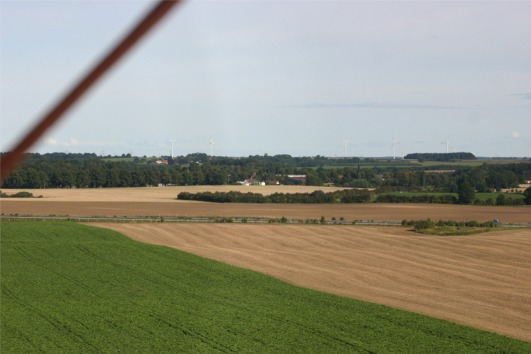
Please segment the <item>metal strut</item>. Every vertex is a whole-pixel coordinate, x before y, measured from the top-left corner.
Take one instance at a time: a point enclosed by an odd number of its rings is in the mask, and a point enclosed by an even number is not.
[[[24,152],[30,147],[54,124],[60,119],[63,115],[101,77],[116,63],[156,24],[176,5],[182,2],[182,0],[161,0],[149,11],[143,19],[139,21],[130,32],[94,67],[40,120],[26,136],[22,138],[18,144],[10,151],[2,155],[0,162],[0,180],[3,181],[9,173],[22,158]]]

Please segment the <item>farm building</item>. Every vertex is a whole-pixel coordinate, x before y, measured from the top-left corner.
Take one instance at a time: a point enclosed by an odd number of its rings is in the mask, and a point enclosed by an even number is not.
[[[306,182],[306,175],[287,175],[288,178],[292,180],[304,182]]]
[[[261,182],[257,180],[254,178],[249,178],[243,181],[238,181],[237,183],[245,186],[260,185],[265,185],[265,182]]]
[[[258,185],[265,185],[265,182],[258,181],[256,178],[256,173],[253,173],[253,175],[243,181],[238,181],[237,184],[240,184],[245,186]]]

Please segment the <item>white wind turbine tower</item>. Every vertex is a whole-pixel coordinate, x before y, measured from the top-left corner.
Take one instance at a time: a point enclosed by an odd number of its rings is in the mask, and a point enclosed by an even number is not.
[[[347,155],[347,145],[349,142],[346,138],[344,141],[343,139],[344,151],[344,156],[346,159]]]
[[[172,160],[174,157],[174,142],[175,144],[176,140],[170,140],[171,146],[171,153],[170,155]]]
[[[397,159],[396,158],[396,145],[400,143],[396,138],[392,138],[392,144],[393,156],[393,160]]]
[[[441,143],[442,144],[446,144],[446,153],[449,153],[450,143],[448,139],[446,141]]]
[[[210,154],[211,159],[213,156],[213,147],[215,144],[212,138],[211,138],[209,142]]]

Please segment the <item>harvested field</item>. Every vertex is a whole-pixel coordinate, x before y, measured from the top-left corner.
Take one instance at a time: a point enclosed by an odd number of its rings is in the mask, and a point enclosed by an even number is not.
[[[215,191],[246,190],[268,194],[279,192],[285,193],[310,192],[319,187],[285,186],[258,186],[254,187],[234,186],[191,186],[187,187],[83,189],[25,189],[42,198],[0,199],[0,211],[4,214],[35,215],[102,216],[181,216],[262,217],[279,218],[283,216],[295,219],[318,219],[323,216],[329,219],[343,217],[348,220],[372,220],[399,221],[407,219],[459,220],[457,221],[474,220],[482,222],[498,218],[502,223],[531,223],[531,208],[527,206],[514,207],[510,206],[495,207],[488,206],[434,204],[236,204],[222,204],[175,200],[177,194],[183,191],[197,192],[204,191]],[[22,190],[4,189],[5,193],[12,194]],[[333,191],[337,188],[321,187],[325,191]]]
[[[251,186],[231,185],[217,186],[191,186],[157,187],[119,188],[94,188],[72,189],[3,189],[2,191],[8,194],[13,194],[22,191],[27,191],[48,200],[71,202],[92,202],[96,201],[101,202],[105,201],[122,202],[136,201],[151,202],[175,202],[178,194],[182,192],[196,193],[205,192],[228,192],[232,191],[258,193],[265,195],[269,195],[275,193],[310,193],[316,190],[321,190],[325,192],[331,192],[344,189],[346,188],[306,186],[285,186],[281,185],[277,186],[272,185],[268,186]]]
[[[268,274],[297,285],[421,313],[524,340],[531,341],[531,253],[531,229],[522,229],[462,237],[438,237],[417,235],[398,227],[373,227],[297,225],[201,224],[129,224],[99,223],[94,225],[115,230],[139,241],[168,246],[198,255]]]
[[[503,223],[531,223],[531,209],[528,205],[515,207],[509,206],[475,206],[436,204],[265,204],[223,204],[175,200],[177,194],[183,191],[193,192],[210,191],[227,191],[234,190],[268,194],[279,192],[285,193],[308,192],[318,189],[328,192],[339,188],[292,186],[188,186],[184,187],[121,188],[97,189],[25,189],[40,198],[0,199],[0,211],[5,214],[35,215],[102,216],[151,216],[260,217],[306,219],[319,219],[322,215],[329,219],[343,217],[348,220],[400,221],[404,219],[419,219],[430,218],[434,220],[474,220],[482,222],[498,218]],[[3,189],[5,193],[12,194],[23,190]]]
[[[421,219],[430,218],[434,220],[474,220],[482,222],[498,218],[502,223],[531,223],[531,208],[527,206],[514,207],[510,206],[473,206],[434,204],[258,204],[224,204],[188,201],[154,202],[138,201],[139,197],[126,201],[52,201],[46,198],[36,199],[0,199],[0,211],[5,214],[36,215],[103,216],[183,216],[259,217],[306,219],[319,219],[322,215],[329,219],[333,217],[343,217],[348,220],[400,221],[404,219]]]

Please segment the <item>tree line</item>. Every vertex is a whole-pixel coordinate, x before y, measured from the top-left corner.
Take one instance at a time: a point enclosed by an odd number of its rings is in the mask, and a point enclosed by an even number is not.
[[[321,203],[363,203],[371,201],[372,192],[365,190],[360,190],[351,189],[344,190],[325,193],[325,192],[318,190],[311,193],[276,193],[269,195],[264,195],[257,193],[243,193],[235,191],[227,192],[204,192],[196,193],[182,192],[178,194],[177,199],[224,203],[296,203],[300,204]]]
[[[475,160],[476,156],[469,152],[456,152],[454,153],[411,153],[404,156],[404,159],[415,159],[419,161],[444,161],[469,160]]]
[[[58,153],[45,155],[28,154],[26,159],[3,181],[1,188],[88,188],[111,187],[132,187],[164,185],[230,185],[254,175],[257,180],[271,183],[290,184],[303,184],[315,186],[332,185],[340,187],[361,188],[377,188],[381,191],[442,192],[458,193],[460,188],[465,182],[476,192],[490,192],[506,188],[513,188],[531,178],[531,163],[486,164],[476,167],[460,167],[451,173],[431,173],[420,167],[403,168],[391,167],[379,167],[367,168],[360,165],[345,167],[297,167],[280,162],[250,162],[246,164],[219,164],[213,161],[201,162],[189,162],[185,164],[160,164],[135,162],[132,157],[129,161],[100,159],[93,154],[67,154]],[[305,182],[288,178],[290,174],[306,175]]]
[[[439,195],[435,194],[425,195],[407,195],[385,194],[381,194],[376,196],[376,202],[383,203],[427,203],[450,204],[454,204],[458,203],[458,197],[453,195],[445,194]]]

